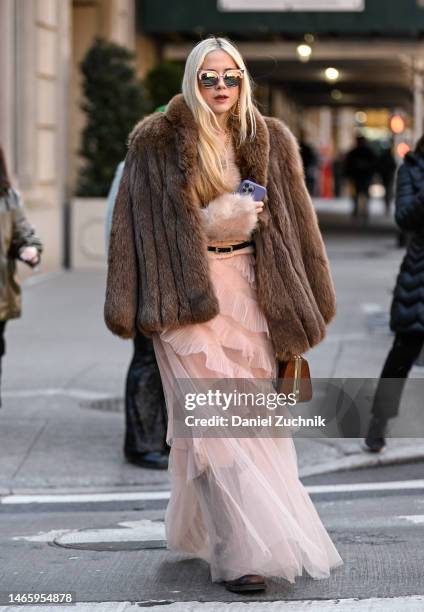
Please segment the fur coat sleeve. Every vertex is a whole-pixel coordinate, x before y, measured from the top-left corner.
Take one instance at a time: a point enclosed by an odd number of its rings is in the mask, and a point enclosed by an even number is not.
[[[206,237],[202,229],[198,208],[189,199],[187,185],[180,168],[182,162],[175,144],[175,135],[163,113],[154,113],[137,124],[130,136],[128,152],[113,214],[108,256],[108,268],[104,315],[105,323],[111,332],[123,338],[133,338],[137,329],[147,336],[171,327],[206,321],[218,313],[219,307],[210,278],[206,250]]]
[[[137,306],[137,292],[136,288],[138,284],[137,271],[137,263],[135,247],[132,202],[130,188],[131,177],[137,169],[137,160],[133,151],[129,151],[126,158],[123,174],[119,186],[113,211],[108,250],[108,267],[105,304],[104,309],[104,317],[107,327],[114,333],[124,338],[131,338],[135,336],[135,326]],[[125,247],[125,256],[123,256],[123,247]]]
[[[303,165],[297,140],[289,128],[283,123],[277,119],[268,119],[274,126],[274,151],[281,156],[284,167],[285,180],[280,187],[285,190],[286,201],[292,201],[299,237],[303,265],[318,308],[326,324],[332,320],[336,313],[336,295],[325,245],[319,227],[317,215],[305,183]]]

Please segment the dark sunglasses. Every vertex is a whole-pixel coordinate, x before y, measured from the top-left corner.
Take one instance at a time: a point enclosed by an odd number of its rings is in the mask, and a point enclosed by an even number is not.
[[[203,87],[215,87],[219,82],[220,76],[222,76],[226,87],[235,87],[239,85],[243,76],[244,69],[230,69],[221,75],[215,70],[199,70],[198,75],[199,81]]]

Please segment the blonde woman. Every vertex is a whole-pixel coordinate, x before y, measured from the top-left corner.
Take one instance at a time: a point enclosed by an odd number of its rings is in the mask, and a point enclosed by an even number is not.
[[[173,386],[180,380],[229,379],[274,380],[278,361],[306,351],[324,338],[327,325],[335,313],[335,294],[325,250],[315,213],[305,186],[297,142],[287,126],[275,118],[264,117],[253,104],[250,77],[239,51],[227,39],[212,37],[197,44],[187,58],[181,93],[172,98],[164,114],[156,113],[144,119],[133,130],[112,223],[104,320],[112,332],[124,338],[134,337],[136,328],[153,339],[168,407],[167,441],[171,446],[170,458],[171,496],[165,518],[168,548],[204,559],[210,564],[212,582],[224,582],[227,589],[240,592],[264,590],[266,576],[281,576],[291,582],[305,570],[314,578],[328,578],[331,569],[342,562],[299,478],[292,438],[220,438],[194,439],[174,436]],[[245,178],[267,188],[267,196],[259,203],[250,196],[234,193]]]

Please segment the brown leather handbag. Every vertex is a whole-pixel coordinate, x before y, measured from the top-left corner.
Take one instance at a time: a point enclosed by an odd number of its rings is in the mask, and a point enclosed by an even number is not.
[[[308,361],[300,355],[294,355],[292,359],[278,362],[278,371],[277,392],[287,394],[294,393],[297,402],[306,402],[311,400],[312,396],[312,385]]]

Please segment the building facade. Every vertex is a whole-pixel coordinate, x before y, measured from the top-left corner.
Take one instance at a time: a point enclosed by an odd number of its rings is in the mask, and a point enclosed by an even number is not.
[[[69,239],[69,221],[66,213],[72,194],[79,162],[78,156],[79,136],[85,120],[79,106],[81,102],[79,64],[95,36],[102,36],[135,50],[134,0],[0,0],[0,77],[3,84],[0,100],[0,142],[3,146],[12,180],[23,196],[27,214],[45,244],[43,271],[59,269],[67,258],[67,243]]]
[[[178,11],[169,0],[0,0],[0,77],[4,85],[0,95],[0,141],[4,149],[13,181],[23,196],[28,216],[45,243],[43,271],[55,270],[70,263],[70,205],[80,162],[78,152],[84,117],[80,109],[81,91],[79,64],[97,35],[128,47],[136,53],[137,72],[141,78],[161,59],[184,60],[195,42],[211,33],[229,36],[239,47],[247,62],[257,85],[257,97],[261,110],[286,120],[298,136],[303,129],[308,138],[326,151],[331,143],[343,152],[351,145],[357,108],[387,108],[389,112],[398,109],[412,116],[415,137],[422,132],[424,52],[421,34],[424,30],[424,6],[415,0],[366,0],[355,2],[356,12],[327,12],[287,11],[288,3],[282,0],[280,10],[264,10],[264,6],[276,7],[276,2],[257,2],[255,11],[251,0],[184,0],[178,3]],[[323,68],[336,64],[341,75],[337,84],[329,84],[323,77]],[[310,61],[301,63],[297,53],[298,44],[312,39]],[[331,6],[331,0],[325,0],[324,5]]]

